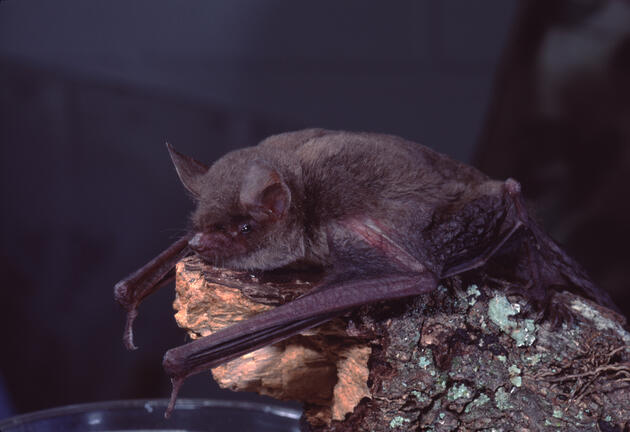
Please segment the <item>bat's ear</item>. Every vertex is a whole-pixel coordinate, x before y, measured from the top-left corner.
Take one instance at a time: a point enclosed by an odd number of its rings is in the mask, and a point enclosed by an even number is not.
[[[166,145],[178,175],[185,188],[191,193],[194,198],[199,198],[201,187],[200,182],[201,176],[207,172],[208,167],[198,161],[175,150],[173,146],[167,142]]]
[[[257,161],[251,164],[244,177],[240,192],[240,202],[243,207],[248,210],[252,217],[257,221],[276,220],[281,219],[286,213],[289,207],[291,199],[291,194],[289,189],[279,172],[262,161]]]

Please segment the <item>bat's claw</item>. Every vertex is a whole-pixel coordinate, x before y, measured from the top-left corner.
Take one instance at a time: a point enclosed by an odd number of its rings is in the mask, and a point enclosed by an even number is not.
[[[167,420],[171,415],[175,407],[175,405],[179,391],[183,383],[184,378],[177,377],[172,379],[171,377],[172,389],[169,401],[164,416]]]
[[[138,314],[137,310],[135,307],[128,310],[127,313],[125,327],[123,335],[123,342],[125,347],[129,350],[135,350],[139,348],[134,344],[133,329],[133,324]]]
[[[562,324],[566,324],[569,328],[575,326],[577,318],[575,314],[571,310],[568,305],[552,301],[547,309],[546,314],[548,314],[551,325],[555,328],[559,328]]]

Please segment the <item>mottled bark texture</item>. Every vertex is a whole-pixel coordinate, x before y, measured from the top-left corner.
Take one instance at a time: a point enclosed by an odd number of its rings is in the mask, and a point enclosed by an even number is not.
[[[554,328],[546,321],[539,323],[523,312],[527,307],[519,296],[508,296],[496,286],[476,285],[453,277],[447,285],[428,295],[363,307],[341,318],[277,344],[263,348],[212,370],[213,377],[223,387],[238,391],[253,391],[280,399],[298,400],[304,404],[302,431],[365,431],[430,430],[434,431],[517,430],[624,431],[630,427],[630,334],[623,328],[624,319],[610,310],[569,293],[557,294],[553,301],[563,303],[577,319]],[[194,338],[205,335],[296,297],[311,287],[311,282],[294,277],[263,280],[258,276],[209,267],[193,256],[178,263],[175,306],[177,322]]]

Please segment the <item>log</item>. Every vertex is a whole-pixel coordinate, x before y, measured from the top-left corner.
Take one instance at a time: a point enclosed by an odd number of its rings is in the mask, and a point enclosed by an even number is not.
[[[211,374],[221,387],[237,391],[251,391],[283,400],[298,400],[305,406],[300,428],[307,432],[425,430],[439,431],[514,430],[626,431],[630,429],[630,334],[625,328],[625,319],[615,312],[568,292],[559,293],[554,298],[573,312],[577,320],[556,326],[547,320],[538,322],[524,312],[527,306],[521,297],[507,295],[495,286],[453,279],[430,294],[408,299],[361,307],[345,316],[276,344],[258,350],[213,369]],[[176,270],[175,316],[179,326],[186,329],[192,339],[210,334],[224,327],[299,296],[316,284],[317,276],[284,275],[284,279],[264,280],[261,276],[211,267],[193,256],[178,262]]]

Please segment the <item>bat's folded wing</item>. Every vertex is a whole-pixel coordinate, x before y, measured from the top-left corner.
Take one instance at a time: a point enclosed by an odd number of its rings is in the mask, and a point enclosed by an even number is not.
[[[202,372],[262,347],[284,339],[321,324],[355,307],[384,300],[389,300],[422,294],[434,290],[437,284],[437,278],[429,272],[404,274],[361,280],[351,280],[322,286],[313,292],[286,304],[260,314],[210,335],[170,350],[165,354],[163,363],[165,370],[173,381],[173,391],[167,414],[172,410],[180,385],[186,377]]]

